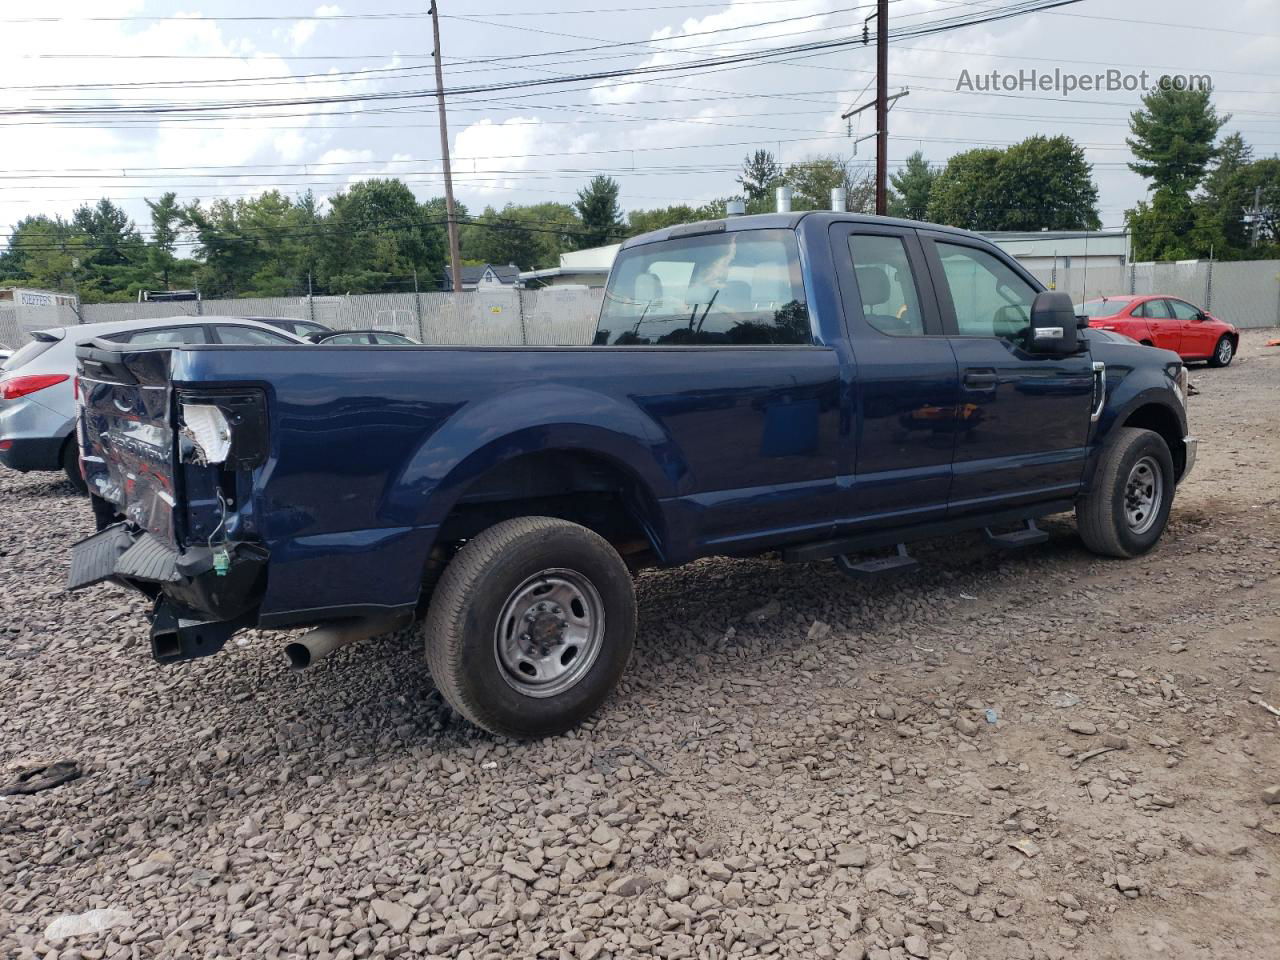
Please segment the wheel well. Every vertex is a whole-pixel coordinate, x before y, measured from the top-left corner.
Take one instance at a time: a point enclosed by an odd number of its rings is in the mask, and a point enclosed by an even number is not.
[[[1140,341],[1141,345],[1153,346],[1153,342],[1149,339],[1144,339]]]
[[[501,521],[522,516],[550,516],[579,523],[608,540],[630,563],[637,564],[662,553],[660,514],[656,503],[643,483],[629,471],[606,457],[577,451],[551,450],[515,457],[478,476],[467,487],[442,524],[438,543],[456,544]]]
[[[1132,412],[1125,421],[1123,426],[1147,429],[1157,433],[1164,439],[1173,459],[1176,475],[1181,477],[1185,464],[1185,450],[1180,422],[1176,414],[1166,405],[1151,403],[1143,406]]]

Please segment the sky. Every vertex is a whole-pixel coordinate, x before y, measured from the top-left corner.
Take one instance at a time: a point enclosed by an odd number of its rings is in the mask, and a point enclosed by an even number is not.
[[[401,176],[422,199],[443,194],[438,126],[431,61],[431,25],[425,1],[371,0],[247,2],[243,0],[54,0],[38,5],[9,1],[0,10],[0,235],[27,214],[62,214],[104,195],[121,204],[145,231],[150,226],[144,199],[172,189],[184,200],[247,196],[273,187],[294,195],[311,188],[321,199],[368,176]],[[832,152],[872,169],[875,142],[853,142],[875,129],[872,110],[847,123],[839,115],[873,95],[875,47],[858,42],[754,60],[722,61],[784,46],[859,39],[873,3],[846,0],[745,0],[698,4],[683,0],[619,0],[593,10],[591,0],[440,0],[442,44],[456,196],[473,213],[512,202],[571,201],[596,172],[616,177],[625,209],[703,202],[735,193],[743,156],[761,147],[785,163]],[[1108,70],[1211,75],[1217,109],[1233,115],[1222,132],[1240,132],[1260,156],[1280,153],[1280,1],[1239,0],[1207,6],[1197,0],[1085,0],[1053,10],[923,37],[902,36],[889,45],[890,91],[909,90],[890,112],[890,169],[918,149],[935,165],[972,146],[1006,145],[1033,134],[1067,134],[1083,145],[1094,174],[1103,226],[1122,226],[1125,210],[1145,195],[1145,181],[1127,169],[1127,115],[1139,105],[1139,91],[974,90],[991,71],[1090,74]],[[1021,0],[890,0],[890,33],[1016,6]],[[637,68],[646,74],[493,91],[466,88]],[[701,72],[665,68],[700,63]]]

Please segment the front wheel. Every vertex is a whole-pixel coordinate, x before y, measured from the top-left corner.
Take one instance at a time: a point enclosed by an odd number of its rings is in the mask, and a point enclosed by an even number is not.
[[[1129,558],[1145,553],[1155,545],[1166,527],[1175,491],[1175,473],[1171,454],[1163,438],[1153,431],[1130,427],[1117,428],[1110,443],[1105,447],[1096,471],[1093,488],[1076,506],[1077,527],[1086,546],[1095,553],[1107,556]]]
[[[451,706],[473,723],[493,733],[514,738],[532,738],[560,733],[580,723],[599,707],[618,682],[629,658],[637,623],[633,583],[625,563],[609,543],[585,527],[555,518],[526,517],[500,522],[466,543],[450,561],[436,586],[423,627],[428,664],[435,683]]]
[[[1210,365],[1214,367],[1225,367],[1229,365],[1233,359],[1235,346],[1233,341],[1229,336],[1223,335],[1216,345],[1214,352],[1210,359]]]

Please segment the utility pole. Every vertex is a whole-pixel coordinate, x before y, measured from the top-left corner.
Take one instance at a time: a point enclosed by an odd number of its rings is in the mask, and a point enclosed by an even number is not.
[[[1245,222],[1251,225],[1251,247],[1258,247],[1260,230],[1262,223],[1263,209],[1261,205],[1261,186],[1256,186],[1255,190],[1254,199],[1252,208],[1243,208]]]
[[[888,32],[887,25],[889,0],[877,0],[877,11],[865,18],[863,28],[863,44],[867,44],[869,40],[868,22],[873,19],[877,20],[876,39],[876,96],[873,102],[854,107],[840,116],[846,121],[874,105],[875,109],[876,128],[874,133],[856,139],[853,146],[855,156],[858,142],[875,137],[876,144],[875,213],[882,216],[887,214],[887,174],[888,112],[894,102],[909,94],[905,89],[890,97],[887,92],[888,84]],[[851,136],[851,125],[847,128]]]
[[[887,134],[888,118],[888,0],[878,0],[876,16],[877,23],[876,34],[876,86],[876,127],[877,141],[875,199],[875,213],[883,217],[887,212],[887,154],[888,138]]]
[[[463,291],[457,217],[452,184],[449,137],[447,127],[437,3],[433,0],[430,7],[432,23],[434,47],[433,51],[437,92],[439,123],[443,167],[448,239],[450,258],[450,268],[454,292]]]

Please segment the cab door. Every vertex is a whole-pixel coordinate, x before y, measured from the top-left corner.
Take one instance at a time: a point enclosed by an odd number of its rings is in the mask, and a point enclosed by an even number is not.
[[[1184,301],[1170,298],[1166,301],[1172,312],[1179,331],[1179,353],[1189,357],[1210,357],[1216,345],[1216,333],[1201,321],[1201,313],[1197,308]]]
[[[950,489],[959,386],[955,358],[942,326],[926,263],[914,229],[851,222],[831,224],[830,236],[847,334],[857,366],[846,397],[852,420],[849,436],[853,455],[844,465],[853,471],[840,476],[842,507],[836,529],[847,532],[944,518]]]
[[[1003,252],[965,236],[921,233],[937,293],[944,327],[958,363],[959,392],[949,516],[1072,496],[1079,490],[1086,458],[1094,384],[1092,361],[1087,349],[1068,357],[1031,354],[1024,349],[1032,303],[1040,288]]]

